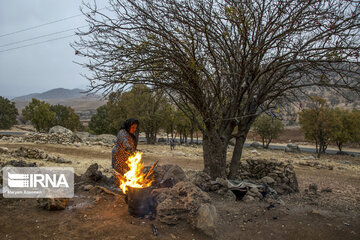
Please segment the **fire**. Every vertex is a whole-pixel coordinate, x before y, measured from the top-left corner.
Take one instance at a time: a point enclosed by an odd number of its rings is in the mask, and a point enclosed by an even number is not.
[[[143,168],[143,164],[141,163],[142,155],[142,154],[143,153],[139,152],[129,158],[126,162],[129,168],[129,171],[124,174],[125,175],[119,178],[120,184],[120,186],[119,186],[124,194],[128,191],[127,187],[138,188],[145,188],[150,186],[153,181],[152,179],[148,179],[152,172],[152,168],[147,174],[142,173]]]

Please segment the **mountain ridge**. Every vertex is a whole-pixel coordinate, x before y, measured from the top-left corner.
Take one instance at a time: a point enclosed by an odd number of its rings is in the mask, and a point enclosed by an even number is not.
[[[94,96],[89,96],[83,93],[86,91],[78,88],[71,89],[59,88],[55,88],[41,93],[33,93],[13,98],[12,100],[15,101],[31,101],[33,97],[34,98],[41,100],[54,99],[58,99],[77,98],[83,98],[92,97]]]

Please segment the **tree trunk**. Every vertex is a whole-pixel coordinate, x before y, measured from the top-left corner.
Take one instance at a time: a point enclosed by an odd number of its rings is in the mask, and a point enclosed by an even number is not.
[[[236,139],[236,140],[231,162],[230,166],[230,170],[229,174],[228,179],[236,179],[238,172],[240,164],[240,160],[242,155],[242,151],[246,138],[246,136],[241,136],[237,138]]]
[[[319,145],[319,148],[317,154],[317,156],[319,159],[322,152],[322,143],[320,141]]]
[[[243,147],[245,142],[246,138],[251,126],[255,119],[255,117],[244,120],[239,123],[238,124],[238,131],[236,135],[235,134],[236,141],[233,154],[232,157],[230,166],[230,170],[228,178],[231,179],[236,179],[238,172],[240,164],[240,161],[242,154]]]
[[[147,131],[146,133],[145,131],[147,144],[155,144],[156,142],[156,133],[150,132]]]
[[[147,144],[150,144],[151,141],[149,132],[145,132]]]
[[[338,142],[337,145],[339,149],[339,152],[342,152],[342,143],[340,142]]]
[[[192,129],[194,128],[190,129],[190,144],[193,144],[193,137],[194,129]]]
[[[210,133],[204,134],[203,139],[204,164],[204,171],[210,175],[210,176],[214,181],[218,177],[222,178],[226,177],[226,161],[227,143],[222,140],[217,134],[216,132]]]

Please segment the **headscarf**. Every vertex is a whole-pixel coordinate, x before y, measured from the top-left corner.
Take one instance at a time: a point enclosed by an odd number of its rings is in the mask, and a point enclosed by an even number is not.
[[[137,143],[137,140],[135,134],[130,133],[130,129],[133,124],[137,124],[137,130],[139,126],[139,122],[138,120],[134,118],[129,118],[131,119],[127,119],[122,125],[120,129],[120,130],[123,129],[127,131],[132,138],[135,144],[136,147]]]

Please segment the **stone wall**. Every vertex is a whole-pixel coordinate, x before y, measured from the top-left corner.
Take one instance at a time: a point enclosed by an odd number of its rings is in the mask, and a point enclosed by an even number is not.
[[[270,161],[264,160],[266,159],[260,160],[248,159],[245,161],[241,161],[239,172],[238,179],[247,180],[253,180],[257,182],[263,183],[268,185],[276,190],[278,194],[283,194],[295,192],[298,192],[299,190],[298,184],[294,168],[291,164],[285,164],[281,162]]]
[[[27,142],[39,144],[53,144],[74,145],[78,147],[82,145],[96,145],[112,147],[116,139],[114,135],[105,134],[96,136],[92,136],[88,135],[79,137],[77,133],[53,133],[49,134],[45,133],[32,133],[22,136],[17,137],[11,136],[4,136],[0,141],[4,142],[19,143]]]
[[[20,157],[32,159],[42,159],[42,160],[54,162],[59,163],[72,163],[71,161],[67,160],[65,160],[59,156],[55,156],[48,154],[44,151],[39,149],[33,148],[20,147],[19,149],[14,150],[10,152],[11,156],[18,158]]]

